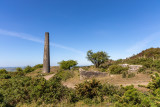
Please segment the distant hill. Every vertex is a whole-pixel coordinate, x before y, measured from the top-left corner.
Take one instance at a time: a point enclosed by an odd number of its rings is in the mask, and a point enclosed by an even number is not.
[[[134,55],[128,59],[144,58],[149,58],[156,59],[160,59],[160,48],[150,48],[145,50],[144,50],[136,55]]]
[[[17,67],[0,67],[0,69],[6,69],[8,71],[12,71],[12,72],[16,70]]]
[[[16,71],[16,68],[18,67],[0,67],[0,69],[6,69],[8,71],[12,71],[10,72]],[[24,67],[20,67],[23,69],[24,69]]]

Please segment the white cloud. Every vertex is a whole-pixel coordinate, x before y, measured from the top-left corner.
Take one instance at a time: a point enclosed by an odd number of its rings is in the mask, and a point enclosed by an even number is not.
[[[27,40],[39,43],[44,43],[44,41],[38,38],[35,38],[34,36],[27,34],[23,33],[19,33],[6,30],[0,29],[0,34],[3,35],[11,36],[16,37]],[[79,50],[69,47],[54,43],[51,42],[50,45],[51,46],[64,49],[70,51],[77,53],[84,56],[85,54],[85,53]]]

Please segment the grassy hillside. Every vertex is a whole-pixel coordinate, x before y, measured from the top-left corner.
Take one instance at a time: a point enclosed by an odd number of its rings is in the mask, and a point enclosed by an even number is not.
[[[144,58],[149,58],[156,59],[160,59],[160,48],[150,48],[145,50],[144,50],[136,55],[134,55],[128,59]]]

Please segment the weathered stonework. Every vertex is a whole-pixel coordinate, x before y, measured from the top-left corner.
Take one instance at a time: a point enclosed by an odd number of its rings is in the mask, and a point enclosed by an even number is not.
[[[125,67],[129,67],[129,68],[128,72],[132,73],[130,72],[136,72],[142,67],[144,66],[140,65],[135,65],[123,64],[119,64],[120,66]]]
[[[95,72],[91,71],[86,71],[81,68],[79,69],[80,75],[80,80],[92,78],[97,77],[102,77],[107,76],[107,73],[100,72],[98,71],[93,71]]]
[[[50,53],[49,40],[49,32],[45,32],[45,36],[44,47],[44,52],[43,65],[43,73],[49,73],[50,71]]]

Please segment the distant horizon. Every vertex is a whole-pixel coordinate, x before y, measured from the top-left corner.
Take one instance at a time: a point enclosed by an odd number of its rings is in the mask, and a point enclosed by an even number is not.
[[[77,61],[79,65],[89,65],[93,64],[86,59],[86,54],[88,50],[93,50],[93,52],[102,51],[107,52],[111,59],[115,60],[119,59],[123,59],[131,56],[151,47],[160,47],[160,5],[159,7],[160,1],[158,0],[151,1],[151,0],[145,1],[147,0],[111,0],[113,1],[105,0],[66,0],[68,1],[60,0],[50,0],[46,1],[36,0],[29,0],[25,1],[19,0],[9,1],[5,1],[1,0],[0,3],[0,47],[1,51],[0,56],[0,66],[5,67],[26,66],[28,65],[33,66],[40,63],[43,63],[44,39],[45,32],[50,32],[50,57],[51,65],[57,66],[57,63],[63,60],[68,60],[72,59]]]
[[[38,64],[44,64],[42,63],[38,63],[34,65],[30,65],[18,66],[2,66],[4,67],[0,66],[0,69],[5,68],[15,68],[19,67],[23,68],[27,66],[31,66],[32,67]],[[145,49],[143,50],[141,50],[141,51],[137,53],[132,55],[125,58],[119,58],[122,59],[126,59],[132,57],[134,55],[136,55],[145,50],[147,50]],[[94,64],[90,64],[88,65],[76,65],[79,66],[92,66]],[[56,66],[60,66],[58,64],[56,65],[51,65],[51,67]],[[149,47],[152,48],[160,48],[160,47]],[[146,48],[148,49],[150,48]],[[113,60],[112,58],[111,60]],[[116,60],[118,60],[117,58]],[[110,59],[110,58],[109,57],[109,59]],[[114,61],[115,61],[115,60],[114,59]]]

